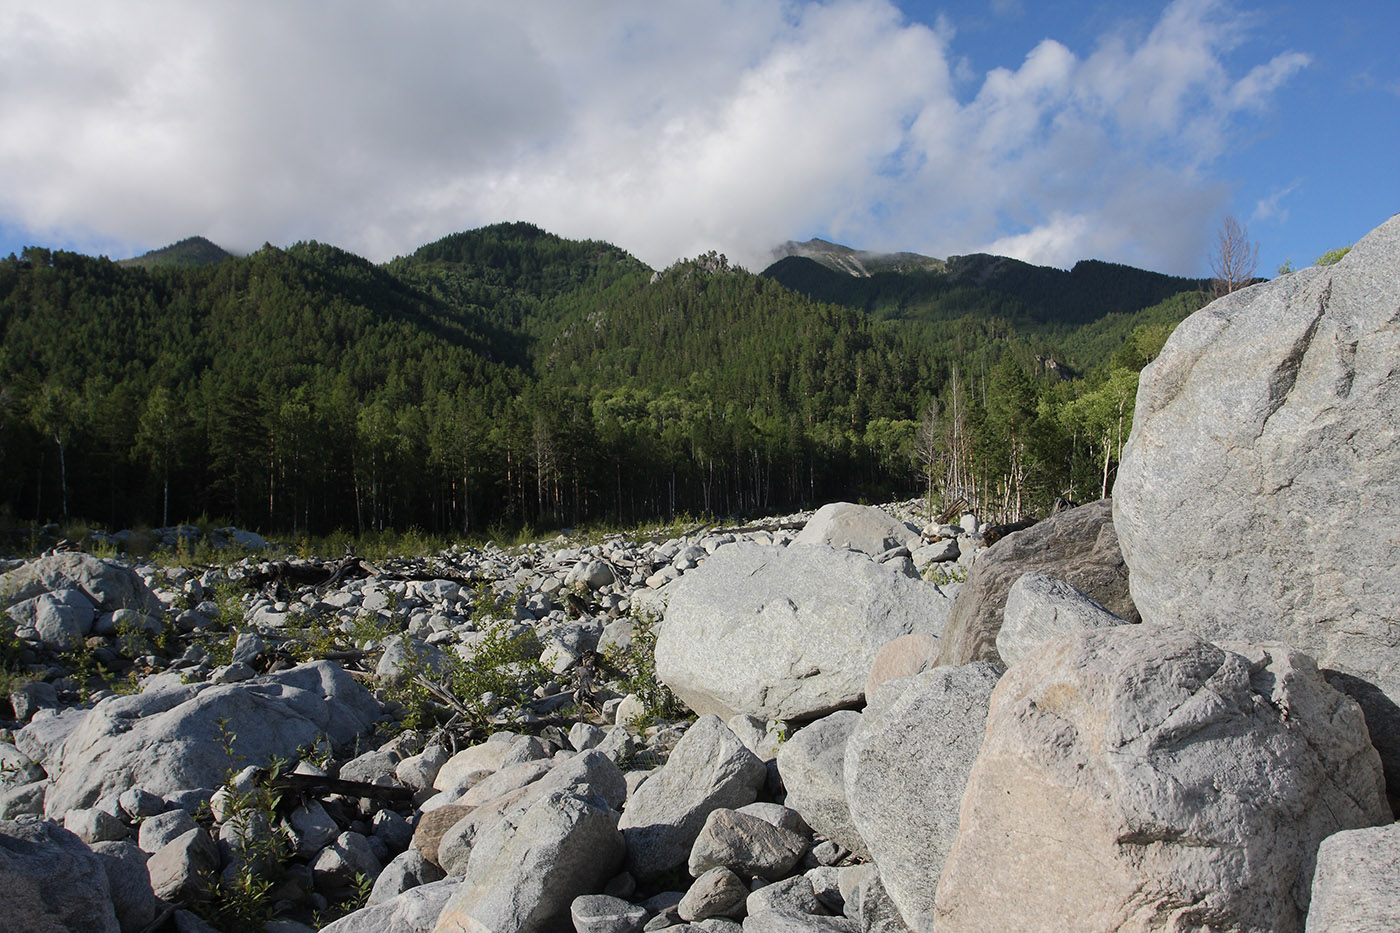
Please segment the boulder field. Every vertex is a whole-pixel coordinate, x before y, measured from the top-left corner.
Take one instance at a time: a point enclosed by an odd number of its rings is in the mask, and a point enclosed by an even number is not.
[[[1184,322],[1146,371],[1115,499],[1073,508],[984,546],[979,523],[912,525],[910,509],[833,504],[768,528],[706,529],[672,540],[456,550],[416,564],[305,567],[247,560],[217,578],[67,554],[9,566],[5,590],[31,681],[16,685],[0,750],[0,911],[25,929],[172,930],[232,929],[364,931],[840,931],[1323,931],[1400,929],[1393,879],[1400,852],[1391,805],[1400,757],[1397,538],[1394,534],[1400,218],[1364,238],[1342,261],[1227,295]],[[87,693],[67,663],[75,644],[112,660],[141,638],[153,645],[124,694]],[[231,920],[240,878],[267,881],[241,926]],[[505,641],[519,648],[503,681],[482,679]],[[343,636],[307,657],[308,630]],[[253,582],[230,622],[228,585]],[[677,715],[663,685],[697,715]]]

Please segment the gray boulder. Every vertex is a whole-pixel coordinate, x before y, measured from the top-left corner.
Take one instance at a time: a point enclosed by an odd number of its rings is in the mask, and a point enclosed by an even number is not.
[[[138,574],[119,562],[100,559],[81,552],[64,552],[35,559],[16,569],[0,576],[0,593],[6,594],[0,608],[8,608],[26,600],[58,590],[80,590],[100,611],[109,612],[126,608],[152,615],[161,615],[163,607]]]
[[[340,833],[332,843],[318,853],[312,864],[313,878],[318,889],[329,891],[347,891],[353,888],[359,877],[377,878],[384,867],[366,836],[357,832],[348,831]]]
[[[89,714],[89,710],[79,707],[70,707],[62,709],[42,708],[36,712],[29,722],[15,734],[15,744],[19,751],[52,774],[58,770],[57,756],[65,740]]]
[[[884,886],[878,873],[872,873],[864,886],[859,898],[858,919],[862,933],[906,933],[910,929],[905,923],[901,913]]]
[[[80,644],[93,629],[97,611],[91,599],[78,589],[60,589],[11,605],[6,611],[16,621],[15,632],[17,637],[54,650],[68,650]]]
[[[41,709],[54,709],[59,706],[56,688],[52,684],[42,681],[26,681],[12,688],[10,695],[10,703],[16,719],[22,722],[27,722]]]
[[[408,848],[390,860],[375,880],[372,890],[366,902],[366,907],[388,902],[408,890],[443,879],[445,875],[441,868],[426,860],[417,849]]]
[[[432,784],[433,788],[440,791],[463,786],[480,779],[486,774],[500,769],[504,757],[509,749],[513,734],[506,732],[497,732],[485,741],[459,751],[440,766]]]
[[[1088,596],[1064,581],[1036,572],[1030,572],[1021,576],[1010,588],[1007,597],[1002,626],[996,637],[997,652],[1006,666],[1014,665],[1045,643],[1063,635],[1127,623]]]
[[[340,666],[323,660],[231,685],[195,684],[131,696],[116,696],[102,701],[67,735],[56,756],[59,774],[46,798],[47,813],[54,814],[91,806],[104,795],[117,795],[134,786],[169,799],[182,790],[217,787],[223,782],[230,765],[219,721],[226,720],[234,754],[240,756],[243,764],[265,766],[274,754],[293,759],[300,748],[328,738],[334,745],[346,744],[373,726],[379,714],[378,702]]]
[[[1400,217],[1393,217],[1361,240],[1336,265],[1307,269],[1225,296],[1183,321],[1141,378],[1133,424],[1115,488],[1115,520],[1130,569],[1133,598],[1148,623],[1185,626],[1209,639],[1281,640],[1313,655],[1337,685],[1360,701],[1393,786],[1400,786],[1400,657],[1394,636],[1400,593],[1400,543],[1393,526],[1400,507],[1400,373],[1394,362],[1400,354]]]
[[[34,933],[68,933],[75,930],[94,933],[117,933],[121,930],[113,903],[108,878],[101,858],[95,854],[74,835],[49,820],[0,821],[0,915],[6,928]]]
[[[728,867],[716,866],[699,873],[677,906],[677,913],[680,919],[689,923],[699,922],[715,917],[740,917],[746,912],[746,902],[750,890],[741,877]]]
[[[38,817],[43,815],[44,796],[50,784],[45,780],[0,788],[0,820],[14,820],[21,817],[32,816]]]
[[[427,838],[420,839],[415,832],[415,842],[429,859],[436,862],[450,875],[459,875],[465,872],[477,840],[513,811],[528,806],[551,793],[567,793],[599,798],[607,806],[617,810],[627,795],[624,775],[604,752],[594,749],[574,756],[552,767],[543,761],[515,767],[529,769],[537,776],[524,783],[512,781],[500,785],[497,792],[489,796],[473,796],[486,782],[476,786],[462,800],[462,806],[473,807],[440,832],[434,854],[429,855]],[[493,778],[515,770],[511,768],[497,773]],[[419,833],[426,828],[420,822]]]
[[[110,813],[98,808],[70,810],[63,815],[63,827],[78,836],[82,841],[90,845],[99,842],[121,840],[129,835],[128,827]]]
[[[135,843],[127,841],[106,841],[93,844],[90,848],[98,858],[107,876],[114,908],[122,933],[136,933],[145,929],[155,918],[159,905],[151,884],[145,854]]]
[[[869,857],[866,845],[853,820],[847,799],[844,769],[847,740],[861,722],[862,714],[844,709],[800,729],[780,746],[777,757],[778,770],[787,791],[786,806],[796,811],[812,829],[862,858]]]
[[[845,788],[851,814],[889,894],[910,929],[925,930],[931,927],[937,880],[958,833],[960,801],[981,746],[990,698],[1002,672],[999,666],[987,662],[935,668],[902,680],[902,692],[883,708],[866,710],[845,745]]]
[[[1383,826],[1339,832],[1323,840],[1319,848],[1305,933],[1388,933],[1400,928],[1400,891],[1395,882],[1400,873],[1400,822]]]
[[[1182,629],[1123,626],[1063,637],[1007,672],[993,692],[984,740],[962,800],[959,830],[937,887],[935,918],[939,929],[1034,929],[1048,917],[1073,917],[1079,930],[1157,929],[1186,924],[1194,928],[1289,933],[1303,929],[1317,847],[1332,832],[1390,822],[1378,757],[1369,742],[1360,709],[1352,700],[1328,686],[1310,658],[1281,645],[1217,647]]]
[[[720,808],[736,809],[755,801],[766,776],[766,767],[716,716],[703,716],[692,725],[674,748],[668,761],[633,793],[618,825],[627,846],[627,870],[640,881],[655,878],[687,863],[690,852],[710,812]],[[739,547],[735,545],[720,550],[719,555]]]
[[[1114,529],[1111,500],[1099,500],[1052,516],[1027,529],[1008,535],[980,552],[957,595],[940,643],[939,664],[958,665],[979,661],[1001,661],[996,649],[996,638],[1002,626],[1007,597],[1012,585],[1027,572],[1038,571],[1071,584],[1129,623],[1141,620],[1128,594],[1128,574]]]
[[[294,808],[286,817],[285,828],[296,853],[305,856],[311,856],[332,843],[340,832],[339,826],[326,810],[319,800],[312,799]]]
[[[557,791],[510,812],[476,839],[462,882],[437,920],[436,933],[485,930],[548,931],[567,923],[570,906],[576,897],[600,890],[607,879],[615,875],[623,857],[623,841],[617,829],[617,814],[599,796]]]
[[[741,712],[766,720],[807,719],[859,704],[863,696],[866,676],[880,647],[895,637],[915,632],[938,636],[951,603],[936,586],[901,574],[859,553],[815,545],[794,545],[782,548],[739,542],[719,549],[712,557],[669,587],[671,593],[655,650],[657,674],[691,709],[728,719]]]
[[[375,673],[378,680],[386,684],[400,685],[406,682],[415,674],[425,673],[440,674],[446,662],[445,656],[439,647],[416,639],[403,637],[388,639],[376,665]]]
[[[435,929],[439,915],[461,884],[461,878],[449,878],[410,889],[389,900],[357,910],[321,928],[321,933],[429,933]]]
[[[449,758],[449,753],[441,745],[433,744],[418,754],[410,756],[399,762],[395,769],[395,778],[399,783],[419,791],[430,789],[440,770]]]
[[[137,844],[145,852],[152,854],[174,839],[195,828],[196,824],[190,813],[182,809],[174,809],[152,816],[142,821],[139,827]]]
[[[210,877],[216,873],[220,865],[219,848],[206,829],[197,826],[164,845],[151,856],[147,863],[150,882],[156,895],[163,900],[172,901],[196,899],[207,891]]]
[[[796,544],[824,545],[838,549],[854,550],[873,558],[899,547],[906,547],[912,551],[921,545],[921,535],[917,529],[894,518],[879,508],[843,502],[826,504],[818,509],[792,542]]]
[[[44,779],[46,775],[42,768],[12,744],[0,742],[0,788],[19,786]]]
[[[746,902],[747,916],[743,926],[745,933],[792,933],[822,931],[829,933],[859,933],[861,926],[857,921],[841,916],[835,916],[821,903],[809,878],[799,875],[758,889],[750,894]]]
[[[722,807],[710,813],[690,852],[687,868],[693,877],[699,877],[714,867],[725,867],[742,876],[760,878],[771,881],[784,877],[802,857],[809,847],[809,839],[801,833],[774,825],[759,817]]]

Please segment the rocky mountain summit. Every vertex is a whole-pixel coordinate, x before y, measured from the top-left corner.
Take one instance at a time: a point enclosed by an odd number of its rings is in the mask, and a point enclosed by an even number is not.
[[[12,567],[0,583],[19,640],[11,722],[0,747],[0,907],[24,929],[351,931],[822,931],[1138,930],[1327,931],[1395,929],[1394,737],[1397,577],[1394,354],[1400,310],[1400,217],[1364,238],[1340,263],[1234,293],[1188,320],[1147,370],[1116,495],[1003,536],[967,515],[957,526],[911,523],[909,509],[834,504],[758,528],[704,528],[674,538],[455,549],[424,560],[252,560],[202,570],[57,553]],[[117,675],[94,692],[97,666]]]

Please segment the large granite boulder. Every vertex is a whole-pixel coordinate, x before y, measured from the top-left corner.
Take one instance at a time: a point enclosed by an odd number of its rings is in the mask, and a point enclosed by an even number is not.
[[[448,878],[412,888],[386,901],[361,908],[321,928],[321,933],[430,933],[437,923],[437,919],[455,892],[461,887],[462,878]]]
[[[856,552],[815,545],[793,545],[783,548],[740,542],[720,548],[707,561],[667,587],[671,593],[655,649],[657,676],[698,714],[714,713],[727,720],[741,713],[767,720],[812,719],[860,703],[867,675],[879,648],[896,637],[914,632],[937,636],[942,630],[951,603],[935,585],[905,575]]]
[[[1370,745],[1359,706],[1325,682],[1311,659],[1282,645],[1218,647],[1181,628],[1122,626],[1061,638],[1007,672],[992,693],[984,740],[962,800],[959,831],[936,892],[938,930],[1042,929],[1046,918],[1072,918],[1076,930],[1211,929],[1284,933],[1303,930],[1318,845],[1333,832],[1389,821],[1378,755]]]
[[[80,590],[100,611],[109,612],[125,608],[149,614],[158,614],[163,610],[160,602],[135,571],[117,561],[104,560],[82,552],[63,552],[35,559],[14,570],[0,576],[0,594],[4,594],[0,607],[5,608],[53,591]]]
[[[998,654],[1007,666],[1014,665],[1046,643],[1066,634],[1124,624],[1123,620],[1077,589],[1062,581],[1041,573],[1031,572],[1020,577],[1009,590],[1003,615],[1003,622],[995,641]]]
[[[868,852],[864,840],[854,824],[846,794],[844,766],[847,741],[862,719],[861,713],[844,709],[803,727],[780,746],[777,756],[777,767],[787,793],[785,805],[797,812],[812,829],[861,857],[868,857]]]
[[[794,540],[795,544],[825,545],[839,549],[854,550],[875,558],[892,549],[904,547],[912,551],[922,543],[920,532],[912,526],[897,520],[879,508],[844,502],[826,504],[818,509]]]
[[[887,891],[910,930],[929,930],[933,917],[933,898],[937,880],[958,832],[959,807],[967,781],[981,746],[990,698],[1003,670],[987,661],[967,665],[937,667],[889,685],[901,692],[879,708],[866,709],[845,745],[844,775],[850,812]]]
[[[155,920],[159,906],[150,878],[145,853],[133,842],[125,840],[100,842],[91,845],[91,849],[102,865],[107,876],[114,910],[123,933],[143,931]]]
[[[1053,515],[1029,528],[1008,535],[979,553],[955,600],[941,640],[939,663],[956,666],[977,661],[1002,661],[995,647],[1011,585],[1026,573],[1037,571],[1072,585],[1129,623],[1141,620],[1128,594],[1128,571],[1119,547],[1113,521],[1111,500],[1101,500]]]
[[[88,933],[119,933],[120,927],[103,862],[77,836],[48,820],[0,821],[0,927],[28,933],[67,933],[78,930]]]
[[[95,604],[83,591],[75,589],[59,589],[10,605],[7,612],[15,622],[15,636],[57,651],[74,649],[92,631],[96,616]]]
[[[342,746],[373,727],[380,713],[379,704],[367,690],[334,662],[318,661],[235,684],[224,685],[192,684],[131,696],[115,696],[101,702],[81,719],[54,754],[57,776],[46,798],[46,813],[55,814],[92,806],[105,795],[115,796],[135,786],[167,799],[187,790],[218,788],[232,765],[224,736],[232,736],[232,751],[241,765],[265,766],[274,755],[295,759],[299,749],[325,739]]]
[[[569,908],[576,897],[599,891],[621,864],[625,847],[617,828],[618,815],[601,797],[560,790],[509,812],[476,840],[461,883],[441,913],[434,928],[437,933],[489,930],[541,933],[567,927]]]
[[[1132,429],[1115,488],[1115,519],[1131,574],[1132,597],[1148,623],[1187,626],[1207,639],[1281,640],[1315,656],[1321,666],[1344,675],[1335,682],[1359,699],[1393,785],[1400,782],[1400,697],[1400,538],[1393,527],[1400,512],[1400,317],[1400,215],[1364,237],[1336,265],[1303,270],[1220,298],[1179,325],[1157,359],[1143,371]]]
[[[715,716],[702,716],[686,731],[666,762],[630,796],[619,824],[627,849],[627,869],[636,879],[653,879],[687,863],[690,852],[710,813],[719,808],[737,809],[755,801],[768,773],[764,763],[743,745],[739,738]]]

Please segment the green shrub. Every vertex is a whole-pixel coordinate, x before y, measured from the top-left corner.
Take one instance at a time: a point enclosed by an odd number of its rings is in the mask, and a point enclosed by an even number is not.
[[[656,619],[646,614],[632,617],[634,628],[632,637],[626,649],[619,651],[610,650],[604,654],[604,662],[618,674],[621,692],[635,694],[643,704],[645,712],[639,721],[628,724],[638,731],[657,721],[688,718],[691,713],[666,685],[657,678],[655,669]]]

